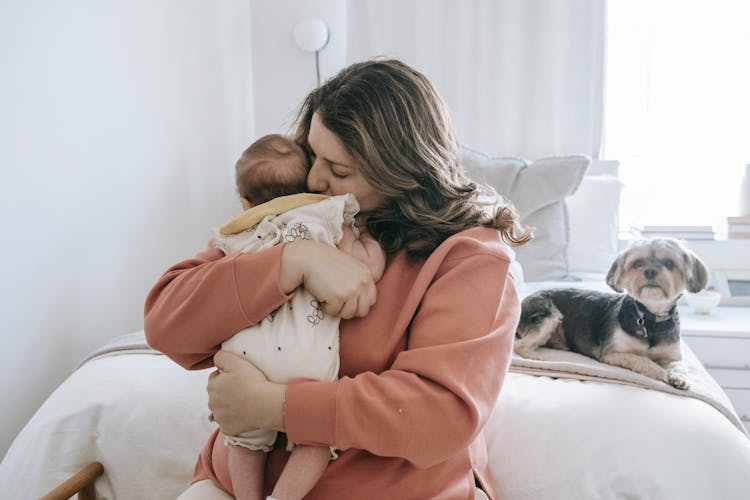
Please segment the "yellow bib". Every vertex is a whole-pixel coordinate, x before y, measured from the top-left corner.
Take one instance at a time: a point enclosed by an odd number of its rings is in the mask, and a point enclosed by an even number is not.
[[[223,235],[228,236],[240,233],[256,225],[269,215],[278,215],[295,208],[319,202],[328,198],[330,196],[311,193],[302,193],[298,194],[278,197],[267,202],[253,207],[234,217],[221,227],[220,232]]]

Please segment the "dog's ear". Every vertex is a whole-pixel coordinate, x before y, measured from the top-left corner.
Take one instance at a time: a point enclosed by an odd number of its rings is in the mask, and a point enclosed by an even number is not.
[[[683,256],[685,264],[685,271],[688,291],[692,293],[696,293],[704,289],[708,282],[709,272],[707,268],[700,258],[690,250],[684,249]]]
[[[621,280],[624,269],[625,260],[627,255],[627,251],[622,251],[611,266],[607,274],[606,279],[607,284],[614,290],[618,292],[623,292],[623,288],[621,282]]]

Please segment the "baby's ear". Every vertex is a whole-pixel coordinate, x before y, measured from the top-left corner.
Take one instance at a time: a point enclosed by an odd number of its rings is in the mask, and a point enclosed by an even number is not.
[[[244,197],[240,197],[240,200],[243,210],[247,210],[253,207],[255,205]]]

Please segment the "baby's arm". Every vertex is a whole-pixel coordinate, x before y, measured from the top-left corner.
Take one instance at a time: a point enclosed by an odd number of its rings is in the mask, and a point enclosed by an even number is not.
[[[384,271],[386,258],[384,251],[376,240],[368,233],[364,230],[360,228],[360,237],[356,238],[353,230],[348,224],[344,224],[343,229],[343,236],[337,247],[339,249],[363,263],[367,266],[376,282],[380,279]]]

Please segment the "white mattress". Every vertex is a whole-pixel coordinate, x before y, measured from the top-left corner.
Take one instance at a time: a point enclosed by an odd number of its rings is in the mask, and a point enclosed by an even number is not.
[[[682,500],[747,499],[750,495],[750,441],[720,413],[706,403],[695,399],[629,386],[510,373],[486,430],[492,476],[500,498],[524,500],[633,499],[678,499]]]
[[[495,410],[486,427],[491,473],[501,499],[562,500],[636,498],[695,500],[714,499],[746,499],[750,490],[750,441],[716,409],[700,400],[629,386],[509,373]],[[131,341],[93,357],[66,380],[42,406],[17,437],[0,466],[2,498],[33,499],[41,496],[86,464],[95,460],[104,463],[105,474],[95,482],[99,499],[173,499],[188,485],[198,453],[214,426],[207,419],[206,379],[210,370],[187,372],[162,355],[153,354]]]

